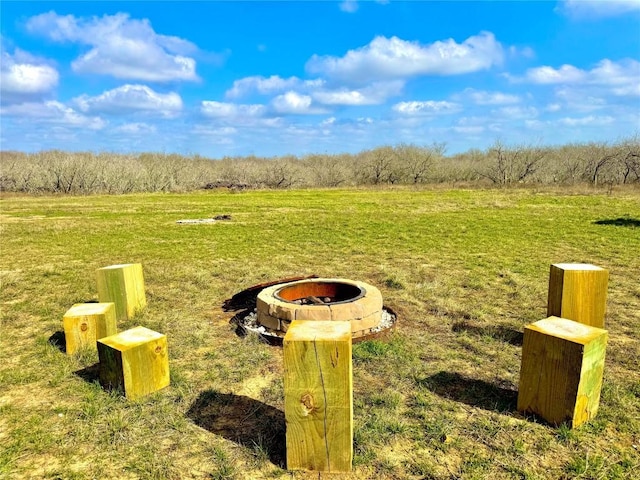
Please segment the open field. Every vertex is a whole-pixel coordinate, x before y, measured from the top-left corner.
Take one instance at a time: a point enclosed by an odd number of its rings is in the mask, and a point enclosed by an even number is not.
[[[526,189],[462,190],[395,188],[375,189],[261,191],[73,197],[4,196],[0,201],[0,309],[0,478],[122,479],[257,478],[318,478],[284,470],[284,436],[282,351],[252,337],[238,337],[229,321],[233,314],[221,310],[223,300],[253,284],[289,276],[314,274],[359,279],[379,287],[387,305],[399,314],[399,327],[387,342],[372,341],[354,345],[354,400],[355,446],[354,472],[344,478],[369,479],[633,478],[640,465],[640,190],[615,188],[610,195],[596,191],[550,191]],[[610,334],[599,417],[576,430],[550,426],[515,412],[523,325],[545,317],[549,264],[563,262],[590,262],[610,270],[607,324]],[[104,391],[95,380],[96,354],[90,351],[67,357],[56,344],[65,312],[72,304],[97,299],[95,270],[109,264],[142,262],[149,307],[135,319],[118,325],[119,331],[140,324],[168,335],[172,386],[138,402]],[[177,224],[176,220],[205,218],[228,213],[232,220],[206,224]]]

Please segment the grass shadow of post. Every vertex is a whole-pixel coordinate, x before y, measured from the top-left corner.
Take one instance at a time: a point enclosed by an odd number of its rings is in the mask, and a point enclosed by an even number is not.
[[[605,219],[592,222],[597,225],[607,225],[627,227],[636,228],[640,228],[640,219],[633,218],[629,216],[625,216],[614,219]]]
[[[53,346],[59,350],[63,353],[66,353],[66,337],[64,331],[57,331],[51,335],[48,340],[48,343]]]
[[[500,413],[511,413],[516,411],[518,394],[517,387],[509,382],[504,382],[504,387],[481,380],[468,378],[457,373],[442,371],[418,382],[441,397],[464,403],[474,407],[478,407],[483,409]]]
[[[99,370],[100,366],[98,362],[96,364],[88,366],[74,372],[74,374],[80,378],[88,383],[94,383],[99,382]]]
[[[264,452],[272,463],[282,468],[286,468],[286,429],[284,412],[272,406],[246,396],[222,393],[215,390],[206,390],[200,394],[187,411],[187,415],[196,425],[222,437],[253,450],[259,449]]]
[[[501,325],[493,326],[481,326],[473,325],[465,321],[454,322],[451,330],[456,333],[465,332],[478,337],[487,336],[498,340],[503,341],[515,346],[522,346],[524,335],[522,331],[517,330]]]

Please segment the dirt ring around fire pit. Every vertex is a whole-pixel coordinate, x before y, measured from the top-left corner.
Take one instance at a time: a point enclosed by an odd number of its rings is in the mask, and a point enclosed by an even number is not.
[[[285,333],[293,320],[312,321],[324,320],[329,321],[350,321],[353,334],[370,330],[379,326],[381,322],[383,307],[382,295],[376,287],[362,282],[343,279],[323,278],[315,278],[275,285],[264,289],[258,294],[256,304],[258,324],[273,332]]]
[[[231,322],[238,326],[243,335],[250,332],[258,335],[268,343],[272,345],[281,346],[286,333],[280,330],[272,330],[258,323],[256,309],[249,311],[245,311],[234,316]],[[397,324],[397,314],[389,307],[383,306],[380,324],[373,328],[361,330],[352,333],[353,344],[368,340],[379,339],[385,339],[395,328]]]

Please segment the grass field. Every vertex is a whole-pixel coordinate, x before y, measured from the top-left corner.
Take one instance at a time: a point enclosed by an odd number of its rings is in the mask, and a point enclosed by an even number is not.
[[[3,197],[0,201],[1,279],[0,368],[0,477],[80,479],[317,478],[317,475],[285,471],[282,352],[252,336],[238,337],[221,302],[250,285],[287,276],[312,274],[361,280],[376,285],[400,319],[396,330],[387,341],[369,341],[354,346],[354,392],[355,456],[353,473],[345,478],[365,479],[637,478],[640,458],[640,190],[614,190],[613,192],[508,190],[298,190],[74,197]],[[596,419],[575,430],[547,425],[515,411],[523,325],[545,317],[549,265],[560,262],[589,262],[610,270],[607,324],[610,333],[600,410]],[[168,335],[172,386],[137,402],[103,390],[95,379],[97,354],[88,350],[69,357],[58,346],[64,312],[73,304],[97,299],[95,270],[108,264],[142,262],[149,307],[136,318],[118,325],[119,331],[140,324]],[[177,224],[176,220],[205,218],[229,213],[231,220],[199,225]]]

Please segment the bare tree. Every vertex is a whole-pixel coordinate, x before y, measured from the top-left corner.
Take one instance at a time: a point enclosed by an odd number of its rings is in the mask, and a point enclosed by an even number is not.
[[[584,167],[583,178],[596,187],[600,180],[612,182],[610,178],[601,178],[604,176],[611,173],[609,168],[614,167],[614,163],[616,158],[616,153],[615,149],[605,142],[592,142],[587,144],[581,149],[582,156],[584,160]]]
[[[504,185],[523,182],[535,174],[546,154],[545,150],[540,148],[525,146],[507,147],[498,139],[489,150],[488,155],[493,162],[480,174],[490,180],[495,184]]]
[[[394,148],[396,153],[403,165],[406,173],[407,180],[411,183],[416,184],[426,182],[427,175],[432,168],[435,160],[441,158],[444,154],[446,147],[446,143],[436,143],[434,142],[431,147],[421,147],[409,144],[400,144]]]
[[[262,163],[264,168],[260,183],[269,188],[275,188],[282,189],[291,187],[298,181],[298,168],[297,161],[294,157],[288,156],[275,159],[276,160],[267,160]]]
[[[359,175],[363,183],[378,185],[382,183],[391,183],[390,180],[396,178],[396,174],[392,168],[393,162],[396,158],[396,154],[392,147],[388,146],[384,146],[363,152],[360,156],[361,160],[360,166],[361,168]]]
[[[345,154],[340,155],[309,155],[302,160],[303,164],[310,170],[310,184],[322,187],[337,187],[346,183],[348,175],[346,167],[352,162],[351,155]]]
[[[625,183],[640,182],[640,137],[637,135],[627,140],[622,142],[620,146],[620,155],[622,166],[623,166],[622,183],[627,184]]]

